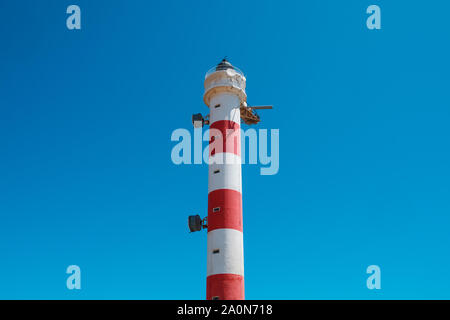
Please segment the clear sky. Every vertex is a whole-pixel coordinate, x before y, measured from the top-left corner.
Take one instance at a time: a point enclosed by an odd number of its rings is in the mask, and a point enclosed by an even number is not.
[[[276,176],[261,176],[257,165],[243,165],[243,198],[246,299],[341,299],[450,298],[450,214],[450,174],[449,21],[450,2],[444,1],[264,1],[96,1],[1,0],[0,11],[0,298],[55,299],[205,299],[206,277],[206,232],[188,234],[187,215],[193,214],[207,215],[207,165],[174,165],[170,159],[172,130],[191,127],[191,113],[209,113],[202,100],[204,73],[226,56],[247,75],[247,97],[251,104],[274,104],[275,110],[259,112],[263,118],[258,128],[280,129],[280,170]],[[72,3],[82,7],[82,30],[72,32],[66,28],[66,7]],[[81,266],[83,289],[70,291],[66,287],[66,267],[73,264]],[[367,30],[365,9],[373,3],[381,6],[382,30]],[[366,289],[366,267],[373,264],[381,267],[381,290]]]

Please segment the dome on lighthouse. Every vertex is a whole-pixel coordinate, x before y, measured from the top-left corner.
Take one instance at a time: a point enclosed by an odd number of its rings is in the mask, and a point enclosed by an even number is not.
[[[235,70],[234,69],[234,68],[231,63],[226,60],[226,58],[224,58],[216,67],[216,71],[231,69]]]
[[[231,64],[225,57],[221,62],[212,68],[206,73],[205,78],[207,78],[211,75],[216,72],[221,72],[225,71],[231,75],[233,75],[237,74],[243,77],[245,77],[244,76],[243,72],[236,67]]]

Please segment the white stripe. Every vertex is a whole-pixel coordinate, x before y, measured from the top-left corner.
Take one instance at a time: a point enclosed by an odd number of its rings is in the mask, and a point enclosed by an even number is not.
[[[224,120],[228,120],[233,121],[240,124],[240,101],[239,97],[233,94],[229,93],[223,93],[215,95],[211,100],[210,109],[210,125],[217,121]],[[219,107],[215,107],[219,105]]]
[[[243,254],[243,232],[233,229],[217,229],[212,231],[208,232],[207,239],[207,276],[218,274],[225,274],[223,273],[231,274],[244,275]],[[219,253],[212,253],[215,249],[219,249]]]
[[[210,158],[209,172],[208,187],[208,192],[220,189],[231,189],[242,193],[241,170],[241,157],[234,154],[235,153],[230,153],[220,153],[216,154]]]

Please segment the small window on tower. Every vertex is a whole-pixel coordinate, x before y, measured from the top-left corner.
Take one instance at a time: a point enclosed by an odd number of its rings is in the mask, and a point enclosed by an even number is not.
[[[220,169],[218,169],[214,171],[214,174],[216,174],[220,172]]]
[[[222,105],[218,104],[214,106],[216,107],[214,108],[218,108]]]
[[[220,251],[220,249],[214,249],[213,252],[213,254],[218,254]]]
[[[220,300],[220,297],[218,296],[214,296],[213,295],[212,300]]]
[[[215,207],[214,209],[213,207],[213,212],[219,212],[220,211],[220,207]]]

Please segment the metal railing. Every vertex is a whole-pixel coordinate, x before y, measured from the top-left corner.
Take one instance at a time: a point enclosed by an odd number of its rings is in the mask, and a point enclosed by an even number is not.
[[[212,68],[206,73],[205,78],[206,78],[210,75],[215,72],[221,71],[225,71],[223,70],[216,70],[216,67],[218,66],[216,66]],[[238,68],[233,66],[233,69],[232,70],[236,71],[235,72],[243,77],[245,77],[244,73]]]

